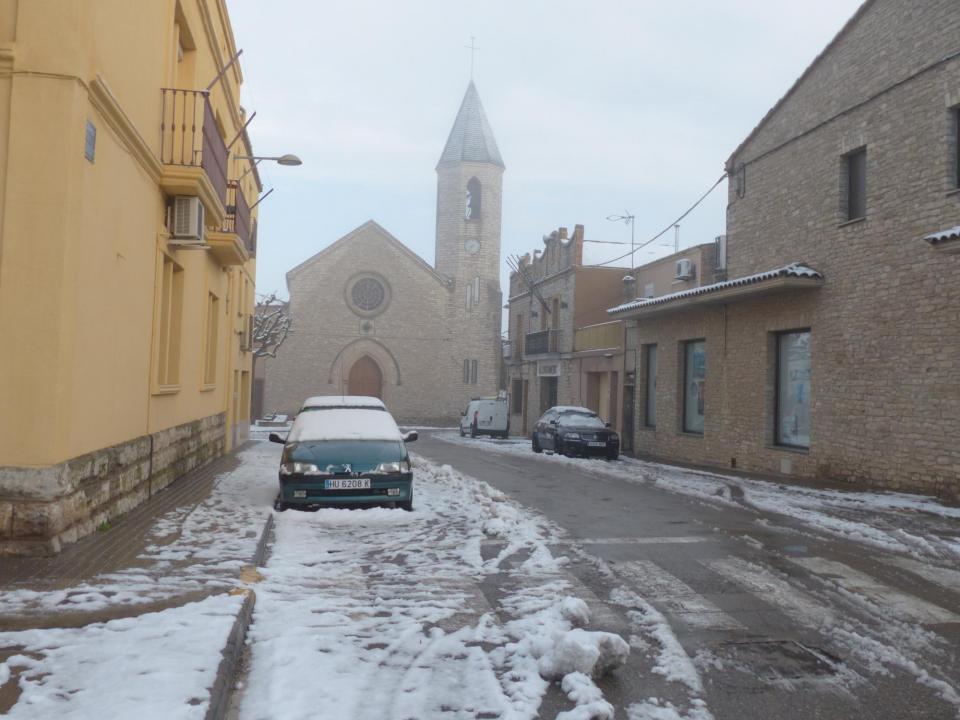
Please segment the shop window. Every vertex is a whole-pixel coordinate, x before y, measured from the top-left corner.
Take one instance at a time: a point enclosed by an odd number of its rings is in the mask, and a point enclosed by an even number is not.
[[[684,432],[703,435],[704,429],[705,405],[706,355],[705,340],[686,341],[683,345],[684,363],[683,410],[683,421],[682,428]]]
[[[775,411],[776,439],[777,444],[791,447],[810,448],[811,333],[808,329],[778,333],[777,338],[776,363],[776,407]]]

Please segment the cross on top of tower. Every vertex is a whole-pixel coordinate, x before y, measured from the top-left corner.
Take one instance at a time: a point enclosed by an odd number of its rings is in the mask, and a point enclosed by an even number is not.
[[[474,75],[474,64],[475,52],[481,48],[475,46],[475,36],[470,36],[471,44],[465,47],[471,51],[470,79],[472,80]]]

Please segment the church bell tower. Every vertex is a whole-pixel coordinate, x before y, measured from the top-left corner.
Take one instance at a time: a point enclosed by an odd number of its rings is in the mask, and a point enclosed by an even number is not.
[[[505,167],[475,85],[471,79],[436,169],[438,176],[435,263],[437,271],[453,280],[451,309],[460,329],[457,334],[463,340],[461,353],[468,364],[464,369],[464,377],[469,377],[464,391],[469,396],[494,394],[498,388],[501,310],[500,269],[502,177]],[[477,360],[478,369],[475,382],[469,364]]]

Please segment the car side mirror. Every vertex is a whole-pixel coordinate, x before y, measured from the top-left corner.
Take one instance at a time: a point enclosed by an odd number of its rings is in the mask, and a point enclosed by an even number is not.
[[[612,426],[610,422],[606,422],[605,425],[606,428],[611,428]]]
[[[406,433],[403,437],[404,442],[412,442],[418,440],[419,435],[417,431],[411,431]]]
[[[551,419],[550,424],[556,426],[558,423],[558,421],[556,420],[552,420]]]
[[[282,437],[277,433],[270,433],[268,437],[269,441],[274,443],[285,444],[287,440],[283,437]]]

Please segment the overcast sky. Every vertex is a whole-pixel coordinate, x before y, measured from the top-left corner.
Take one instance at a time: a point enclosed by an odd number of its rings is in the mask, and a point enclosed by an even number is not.
[[[429,262],[433,263],[437,163],[470,77],[470,36],[476,36],[475,81],[507,168],[504,177],[502,255],[521,254],[542,246],[542,236],[559,226],[585,225],[587,239],[630,242],[629,227],[604,218],[628,210],[636,216],[636,242],[648,239],[682,213],[722,175],[725,159],[856,10],[860,0],[808,0],[801,4],[766,0],[587,1],[535,0],[397,0],[356,0],[310,3],[299,0],[227,0],[244,71],[243,105],[258,114],[249,129],[257,154],[295,153],[305,161],[299,168],[262,164],[263,183],[276,191],[260,205],[257,292],[286,291],[285,272],[366,221],[375,220]],[[725,231],[725,182],[680,226],[680,246],[706,242]],[[638,265],[673,251],[673,232],[636,256]],[[590,257],[601,259],[630,247],[591,245]]]

